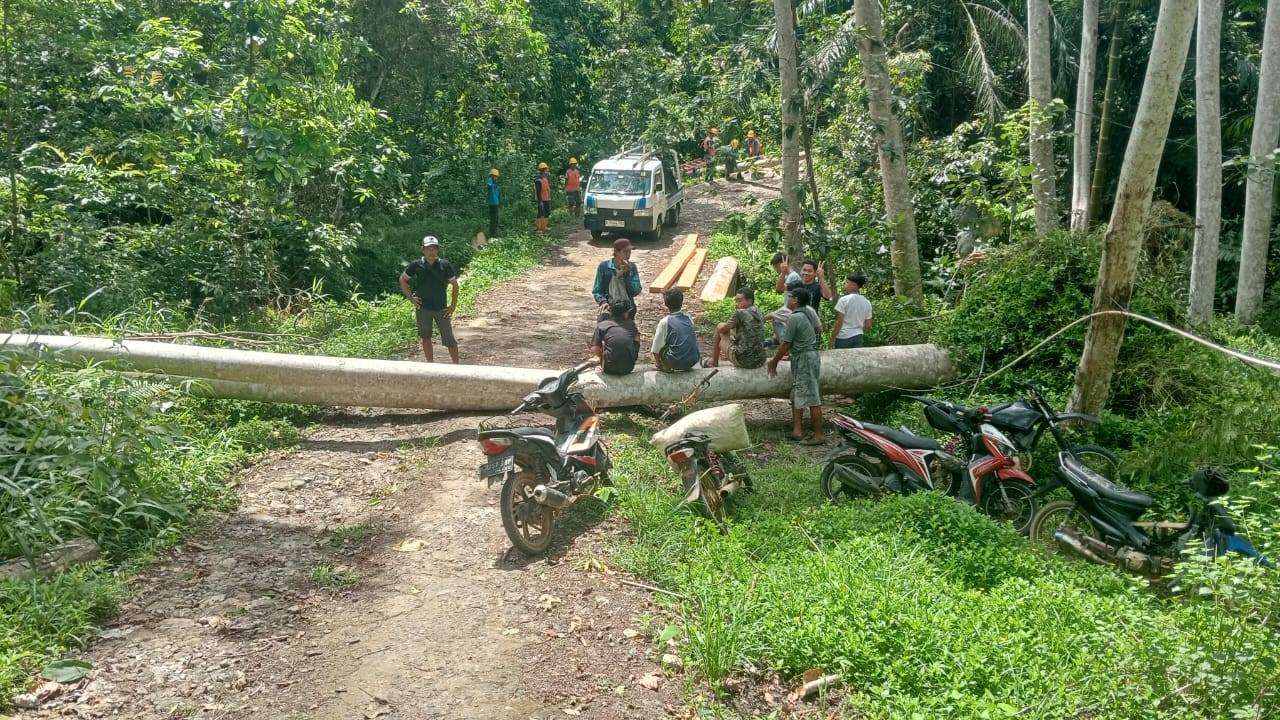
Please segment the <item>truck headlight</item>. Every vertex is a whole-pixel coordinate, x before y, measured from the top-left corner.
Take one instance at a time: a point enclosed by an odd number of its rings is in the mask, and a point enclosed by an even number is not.
[[[652,213],[652,209],[636,209],[633,213],[635,217],[650,217]]]
[[[587,206],[584,210],[584,214],[592,215],[597,213],[597,208],[591,206]]]

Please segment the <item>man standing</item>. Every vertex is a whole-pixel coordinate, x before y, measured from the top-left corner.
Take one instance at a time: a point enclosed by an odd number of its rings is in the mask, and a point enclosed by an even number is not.
[[[551,209],[551,187],[549,175],[549,167],[546,162],[539,162],[538,167],[539,173],[534,182],[534,200],[537,210],[536,230],[538,234],[545,234],[549,229],[549,217]]]
[[[704,168],[705,179],[709,181],[714,179],[716,158],[718,149],[717,144],[718,141],[719,129],[712,127],[709,132],[702,142],[704,152],[705,170]]]
[[[436,237],[428,235],[422,241],[422,258],[414,260],[400,275],[399,282],[402,292],[415,307],[416,322],[422,348],[427,362],[434,362],[432,341],[433,325],[438,323],[441,341],[447,349],[454,364],[460,362],[458,349],[451,325],[451,318],[457,303],[459,288],[457,272],[450,262],[439,257],[439,242]],[[452,290],[446,304],[446,286]]]
[[[778,363],[789,352],[791,357],[793,430],[788,439],[807,445],[820,445],[825,442],[819,381],[821,366],[814,314],[809,308],[801,305],[801,290],[790,290],[786,295],[788,308],[792,310],[780,337],[781,342],[773,358],[768,361],[768,372],[771,377],[776,376]],[[811,435],[802,435],[804,409],[809,408],[813,430]]]
[[[753,161],[760,156],[762,148],[760,140],[758,139],[754,130],[748,130],[746,142],[746,152],[749,159]]]
[[[766,358],[763,342],[764,338],[764,318],[754,304],[754,290],[749,287],[744,287],[735,294],[735,311],[731,320],[718,324],[713,343],[711,359],[704,364],[709,367],[718,367],[720,358],[722,338],[730,338],[730,362],[737,367],[751,369],[758,368],[764,365]]]
[[[801,284],[799,290],[807,294],[807,297],[802,297],[804,304],[812,308],[820,318],[820,304],[823,299],[831,300],[833,293],[825,278],[825,262],[819,262],[807,257],[803,262],[800,270]]]
[[[631,299],[620,299],[609,302],[610,317],[599,322],[592,339],[590,348],[593,355],[601,359],[603,373],[613,375],[624,375],[632,372],[638,357],[640,345],[638,338],[638,330],[633,319],[629,317],[634,309]]]
[[[669,288],[663,292],[664,303],[669,312],[657,324],[651,349],[657,369],[664,371],[685,371],[699,366],[700,356],[694,325],[690,316],[682,310],[683,292],[677,288]]]
[[[499,227],[499,206],[500,202],[499,181],[500,171],[495,167],[490,170],[486,180],[487,194],[487,203],[489,214],[489,240],[498,237]]]
[[[772,256],[771,265],[777,274],[777,280],[775,286],[775,290],[779,293],[783,293],[787,291],[791,285],[800,283],[801,279],[800,274],[790,269],[788,256],[782,253],[776,253]]]
[[[631,242],[625,238],[614,241],[612,258],[599,263],[593,287],[593,295],[601,313],[600,320],[610,316],[610,303],[616,300],[631,300],[631,307],[629,317],[634,317],[635,309],[634,298],[642,292],[641,282],[636,264],[629,259],[633,248]]]
[[[864,346],[865,332],[869,330],[872,324],[872,306],[868,299],[860,292],[866,281],[865,275],[859,271],[846,275],[845,294],[836,303],[836,316],[830,341],[830,348],[835,349],[860,348]]]
[[[568,209],[574,217],[580,216],[582,212],[581,191],[581,176],[578,167],[576,158],[571,157],[565,175],[565,188]]]

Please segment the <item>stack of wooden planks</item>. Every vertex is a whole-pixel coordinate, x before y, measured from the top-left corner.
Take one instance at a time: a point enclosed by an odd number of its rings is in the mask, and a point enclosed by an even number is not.
[[[692,290],[705,263],[707,252],[706,248],[697,247],[697,233],[691,233],[676,238],[674,242],[679,243],[683,238],[683,244],[672,259],[649,286],[650,293],[660,293],[672,287],[685,291]],[[703,301],[724,299],[732,285],[738,266],[736,258],[727,257],[721,259],[717,264],[715,272],[701,295]]]

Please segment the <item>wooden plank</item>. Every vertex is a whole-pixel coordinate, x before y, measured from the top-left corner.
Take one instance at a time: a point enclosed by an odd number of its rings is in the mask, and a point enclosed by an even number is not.
[[[685,291],[690,290],[696,282],[705,261],[707,252],[706,248],[698,248],[685,266],[674,286]]]
[[[703,302],[719,301],[725,298],[731,289],[738,270],[738,260],[731,256],[726,256],[719,259],[713,272],[705,285],[700,297]]]
[[[686,264],[697,248],[697,233],[691,233],[684,236],[685,240],[684,244],[664,269],[649,286],[649,292],[654,293],[660,293],[674,284]]]

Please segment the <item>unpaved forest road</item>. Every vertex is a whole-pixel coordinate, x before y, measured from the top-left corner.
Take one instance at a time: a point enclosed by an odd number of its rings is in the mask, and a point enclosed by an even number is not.
[[[77,656],[92,662],[95,671],[38,710],[17,711],[16,718],[85,717],[168,718],[473,719],[693,717],[682,701],[680,672],[663,673],[654,629],[641,625],[651,606],[651,593],[621,583],[622,576],[604,568],[602,542],[621,529],[591,500],[562,515],[553,550],[532,562],[509,550],[497,507],[498,492],[476,481],[482,456],[473,438],[481,416],[438,412],[403,413],[349,408],[331,410],[297,449],[272,453],[238,475],[240,507],[164,555],[133,583],[134,594],[99,638]],[[609,256],[611,240],[594,243],[580,227],[536,269],[486,295],[457,333],[464,363],[559,369],[585,357],[595,312],[590,290],[597,262]],[[731,210],[751,211],[778,195],[779,178],[768,172],[757,180],[691,188],[680,226],[655,244],[640,243],[632,256],[649,282],[674,253],[673,236],[696,231],[703,237]],[[359,578],[356,587],[337,593],[318,588],[308,576],[325,565]],[[645,354],[662,309],[660,296],[645,292],[638,308]],[[342,542],[332,531],[365,523],[371,535]],[[637,682],[650,672],[663,676],[656,691]],[[417,541],[418,552],[395,551],[402,541]]]

